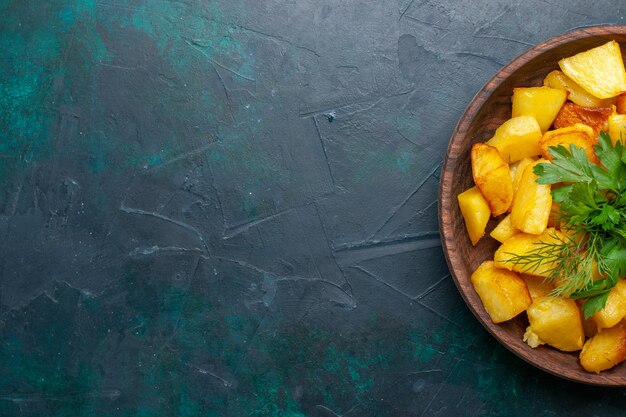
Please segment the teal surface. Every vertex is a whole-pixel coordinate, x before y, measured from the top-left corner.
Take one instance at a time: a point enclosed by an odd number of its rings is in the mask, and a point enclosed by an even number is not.
[[[502,65],[537,42],[577,26],[623,22],[623,7],[612,2],[554,4],[538,1],[511,3],[503,1],[344,1],[56,0],[52,1],[0,0],[0,416],[185,416],[330,416],[620,416],[626,406],[626,391],[588,387],[564,381],[531,367],[500,346],[479,324],[462,301],[448,273],[439,240],[436,202],[440,168],[452,128],[473,95]]]

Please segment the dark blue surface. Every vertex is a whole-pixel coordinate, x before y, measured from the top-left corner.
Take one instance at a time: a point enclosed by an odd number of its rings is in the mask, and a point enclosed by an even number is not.
[[[76,0],[40,2],[0,0],[0,415],[5,416],[577,416],[618,416],[626,406],[625,390],[584,387],[542,373],[506,351],[477,322],[462,301],[450,277],[440,246],[437,219],[438,176],[451,130],[475,92],[504,64],[537,42],[578,26],[623,22],[623,6],[615,2],[479,1],[324,1]]]

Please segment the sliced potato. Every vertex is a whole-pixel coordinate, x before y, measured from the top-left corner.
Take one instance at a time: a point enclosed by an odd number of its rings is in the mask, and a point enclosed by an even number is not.
[[[605,329],[586,341],[580,354],[580,363],[586,371],[600,373],[601,371],[609,369],[626,360],[626,324],[622,322],[611,328]]]
[[[521,232],[512,226],[511,221],[510,215],[507,215],[492,231],[490,234],[491,237],[498,241],[502,243],[514,235]]]
[[[514,272],[496,268],[493,261],[484,261],[471,276],[471,281],[485,308],[494,323],[498,323],[509,320],[524,311],[531,303],[531,299],[525,284],[519,275]]]
[[[562,218],[561,216],[560,205],[559,203],[553,201],[552,204],[548,221],[548,227],[556,227],[560,228],[560,222]]]
[[[563,105],[553,123],[553,125],[556,129],[566,127],[573,126],[579,123],[590,127],[593,129],[592,138],[595,141],[601,131],[607,131],[608,127],[608,119],[613,111],[611,107],[601,107],[595,108],[582,106],[568,102]]]
[[[493,137],[486,143],[497,148],[498,150],[508,163],[512,163],[522,159],[537,156],[541,154],[541,149],[539,146],[539,141],[542,136],[541,130],[537,121],[532,115],[522,115],[508,120],[496,129]]]
[[[475,183],[487,201],[493,215],[497,216],[507,211],[509,208],[513,199],[513,188],[508,165],[506,161],[495,147],[481,143],[472,145],[471,154],[472,173]]]
[[[567,97],[567,91],[543,86],[539,87],[514,88],[512,99],[512,117],[527,115],[534,116],[540,127],[542,132],[547,132],[562,106],[565,102]]]
[[[595,336],[598,332],[598,329],[596,324],[592,317],[585,319],[581,310],[581,314],[583,325],[583,329],[586,337],[591,337]],[[576,300],[580,308],[582,304],[583,304],[584,300]]]
[[[626,93],[621,94],[615,98],[615,109],[618,114],[626,114]]]
[[[612,140],[613,146],[619,140],[621,140],[623,144],[626,144],[626,114],[611,114],[608,119],[608,133]]]
[[[594,163],[598,163],[598,159],[595,153],[594,147],[595,141],[593,138],[591,128],[582,124],[575,124],[575,125],[549,131],[544,134],[540,142],[544,158],[551,160],[552,156],[549,151],[549,147],[554,147],[562,145],[569,150],[571,145],[573,145],[584,150],[589,160]]]
[[[475,245],[484,234],[488,222],[490,217],[490,207],[480,191],[477,187],[473,187],[458,195],[458,200],[460,208],[472,245]]]
[[[518,256],[523,256],[538,250],[542,244],[557,244],[564,241],[565,237],[560,232],[553,228],[548,228],[540,236],[524,233],[519,233],[506,240],[496,251],[494,255],[494,259],[496,267],[511,270],[522,273],[526,273],[542,277],[548,277],[552,268],[557,268],[559,263],[557,259],[552,262],[544,262],[540,265],[536,267],[514,262],[514,258]]]
[[[533,300],[538,298],[543,297],[549,296],[554,289],[554,285],[548,281],[543,277],[527,274],[522,273],[521,276],[525,282],[528,289],[530,295]]]
[[[528,326],[523,336],[523,341],[527,343],[531,348],[535,348],[541,345],[545,344],[546,343],[542,340],[540,338],[533,330],[531,326]]]
[[[579,308],[574,300],[559,297],[546,296],[536,298],[528,308],[527,313],[532,333],[536,334],[540,340],[551,346],[563,351],[575,351],[579,350],[583,347],[584,337],[584,331]]]
[[[511,220],[512,226],[526,233],[538,235],[544,232],[547,226],[552,204],[551,186],[547,184],[540,184],[536,182],[537,176],[533,171],[534,166],[539,163],[548,162],[544,160],[539,160],[530,164],[525,167],[519,182],[517,191],[514,196],[514,200],[511,209]]]
[[[598,98],[603,99],[614,97],[626,91],[626,73],[619,44],[613,40],[608,43],[560,60],[559,65],[562,71],[579,85],[587,91]]]
[[[558,70],[554,70],[548,74],[544,80],[544,85],[553,88],[566,90],[569,93],[567,98],[577,105],[589,107],[610,107],[614,100],[610,99],[599,99],[585,90],[562,72]]]
[[[516,168],[514,174],[513,180],[513,184],[514,194],[516,193],[519,188],[519,183],[521,179],[523,173],[526,167],[531,164],[536,160],[534,159],[528,158],[524,158],[516,163]]]
[[[598,330],[609,328],[614,326],[626,317],[626,281],[622,280],[619,280],[615,287],[612,288],[610,292],[605,305],[603,309],[595,313],[592,317],[597,326]]]

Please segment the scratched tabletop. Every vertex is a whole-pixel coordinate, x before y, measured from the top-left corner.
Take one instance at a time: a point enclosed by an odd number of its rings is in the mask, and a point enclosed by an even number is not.
[[[439,174],[451,131],[470,99],[498,69],[536,43],[579,26],[623,23],[625,5],[614,1],[529,1],[301,0],[0,0],[0,416],[185,416],[380,417],[389,416],[620,416],[626,409],[626,390],[582,386],[542,373],[510,353],[483,329],[462,301],[449,274],[440,244],[437,216]]]

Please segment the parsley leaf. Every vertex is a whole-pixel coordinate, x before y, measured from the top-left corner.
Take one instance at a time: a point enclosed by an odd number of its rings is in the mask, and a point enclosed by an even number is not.
[[[615,147],[613,147],[611,139],[605,132],[601,132],[599,139],[599,144],[595,146],[595,151],[602,166],[594,165],[591,168],[594,176],[598,183],[599,189],[604,189],[617,191],[623,187],[622,182],[623,177],[622,172],[625,167],[622,161],[622,154],[623,152],[621,142],[617,142]]]
[[[536,181],[541,184],[553,184],[561,182],[577,182],[581,181],[589,182],[594,179],[591,165],[584,150],[572,144],[569,151],[563,146],[550,147],[549,151],[552,157],[552,163],[541,163],[533,167],[533,172],[540,177]]]
[[[589,319],[593,314],[603,309],[606,304],[607,298],[608,300],[609,291],[596,295],[587,299],[582,305],[582,311],[584,315],[585,319]]]

